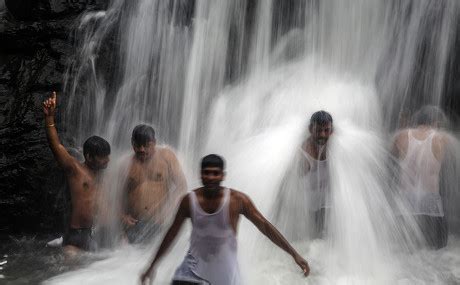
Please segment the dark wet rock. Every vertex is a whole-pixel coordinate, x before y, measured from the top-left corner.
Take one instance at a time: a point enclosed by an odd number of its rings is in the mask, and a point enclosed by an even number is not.
[[[29,21],[54,18],[65,15],[78,13],[84,10],[91,9],[105,9],[108,3],[108,0],[5,0],[5,4],[8,10],[14,18],[18,20]]]
[[[84,8],[76,8],[70,13],[70,3],[65,9],[49,5],[52,1],[36,0],[32,1],[20,0],[5,1],[11,14],[0,15],[0,190],[0,234],[10,234],[16,232],[54,231],[62,229],[64,225],[64,214],[68,197],[65,181],[62,172],[57,166],[48,147],[44,130],[41,103],[53,90],[62,91],[63,76],[68,63],[75,54],[75,48],[69,37],[79,16],[77,12]],[[71,147],[74,139],[67,133],[58,116],[57,122],[61,139],[65,145]],[[20,11],[26,7],[30,10],[26,12]],[[19,21],[23,18],[35,21]]]

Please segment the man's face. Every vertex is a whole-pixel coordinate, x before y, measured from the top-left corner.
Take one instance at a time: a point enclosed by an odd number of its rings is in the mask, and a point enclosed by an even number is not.
[[[221,168],[217,167],[206,167],[201,170],[201,179],[203,184],[206,189],[213,190],[218,190],[222,181],[224,180],[224,176],[225,176],[224,172]]]
[[[106,169],[110,160],[110,157],[108,156],[99,156],[95,155],[97,156],[87,156],[86,160],[89,167],[94,170],[101,170]]]
[[[325,146],[329,138],[333,131],[332,124],[333,123],[328,123],[321,125],[319,124],[315,124],[311,125],[309,129],[310,129],[311,137],[314,143],[320,146]]]
[[[151,141],[144,145],[138,145],[135,143],[132,144],[136,159],[143,162],[148,160],[152,157],[155,150],[155,141]]]

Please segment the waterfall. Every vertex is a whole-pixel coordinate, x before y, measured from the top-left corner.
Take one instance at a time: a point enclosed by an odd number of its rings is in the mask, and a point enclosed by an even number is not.
[[[292,211],[301,196],[294,182],[288,192],[280,192],[281,181],[295,159],[297,150],[307,130],[309,116],[316,110],[325,109],[334,116],[335,133],[330,144],[330,160],[333,209],[327,218],[329,236],[323,240],[296,239],[293,244],[312,264],[312,277],[303,279],[287,256],[268,242],[247,222],[243,222],[239,236],[241,267],[248,284],[421,284],[447,284],[459,281],[460,241],[455,237],[445,250],[437,252],[417,249],[422,240],[413,220],[400,221],[397,214],[405,209],[392,196],[392,168],[388,151],[392,132],[399,127],[407,126],[406,118],[426,104],[442,106],[456,37],[459,33],[460,2],[453,0],[380,1],[376,0],[278,0],[172,1],[150,0],[131,1],[113,0],[107,11],[91,12],[83,16],[74,34],[79,49],[66,74],[65,95],[67,126],[73,126],[79,143],[92,133],[107,137],[118,153],[129,150],[131,129],[141,121],[154,125],[161,141],[176,147],[191,185],[197,186],[198,158],[210,152],[222,154],[228,161],[226,184],[249,194],[262,213],[273,219],[280,195],[285,195],[287,199],[275,224],[285,233],[303,232],[308,237],[308,223]],[[52,279],[50,283],[133,283],[149,259],[143,249],[127,247],[116,250],[108,259]],[[183,231],[178,244],[157,270],[156,280],[166,285],[186,250],[188,231]],[[455,186],[458,169],[454,166],[449,170],[450,184]]]

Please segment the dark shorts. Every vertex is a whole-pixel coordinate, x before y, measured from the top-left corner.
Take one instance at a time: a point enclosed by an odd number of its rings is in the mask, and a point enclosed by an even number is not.
[[[160,233],[162,226],[159,224],[149,221],[140,220],[134,225],[126,229],[126,235],[129,242],[133,244],[146,243],[150,243]]]
[[[90,228],[82,228],[80,229],[69,229],[67,233],[64,235],[63,240],[63,246],[67,246],[69,245],[74,246],[82,250],[87,251],[95,251],[96,249],[96,242],[93,237],[93,230]]]
[[[417,215],[416,218],[417,222],[426,241],[428,246],[435,249],[439,249],[445,247],[447,244],[447,239],[448,233],[447,226],[447,222],[445,217],[437,217],[425,215]]]

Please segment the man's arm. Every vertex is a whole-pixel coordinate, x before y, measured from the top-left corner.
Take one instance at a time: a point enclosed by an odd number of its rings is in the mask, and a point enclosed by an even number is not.
[[[399,159],[403,159],[407,150],[408,140],[408,131],[406,130],[402,130],[404,131],[399,131],[395,136],[392,143],[391,152],[395,157]]]
[[[147,284],[147,279],[151,278],[153,282],[153,274],[157,263],[168,250],[175,239],[185,220],[187,218],[190,216],[189,201],[189,194],[183,197],[173,223],[167,232],[159,248],[150,265],[146,271],[141,275],[141,284]]]
[[[242,202],[241,213],[246,217],[266,236],[274,243],[294,258],[295,262],[300,266],[303,271],[305,276],[309,275],[310,270],[309,266],[306,260],[303,259],[276,228],[259,212],[249,197],[242,193],[238,193],[241,197]]]
[[[51,97],[43,102],[43,110],[45,117],[45,128],[48,142],[51,150],[56,160],[61,167],[68,173],[72,170],[75,165],[76,161],[67,151],[60,141],[55,126],[55,111],[57,103],[57,97],[56,92],[53,92]]]

